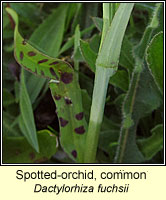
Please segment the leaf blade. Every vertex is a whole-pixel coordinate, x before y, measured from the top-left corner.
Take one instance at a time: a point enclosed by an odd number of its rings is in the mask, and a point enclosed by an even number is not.
[[[156,83],[160,90],[162,94],[163,92],[163,33],[161,32],[157,34],[152,38],[151,42],[146,51],[146,60],[148,64],[149,69],[151,72]]]

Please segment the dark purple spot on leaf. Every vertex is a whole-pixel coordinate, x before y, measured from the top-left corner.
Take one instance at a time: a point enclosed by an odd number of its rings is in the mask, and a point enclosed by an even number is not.
[[[45,59],[38,61],[38,64],[40,64],[48,61],[48,59]]]
[[[81,112],[77,114],[76,113],[75,118],[78,120],[82,120],[84,115],[84,114],[85,113]]]
[[[50,70],[51,74],[56,77],[57,80],[58,78],[53,68],[51,66]]]
[[[24,45],[26,45],[27,44],[25,40],[23,40],[22,43]]]
[[[24,55],[22,51],[20,53],[20,60],[23,60]]]
[[[60,100],[61,98],[61,96],[60,95],[56,95],[53,97],[57,100]]]
[[[65,96],[65,101],[67,105],[73,104],[72,103],[71,99],[70,99],[66,97]]]
[[[74,74],[65,72],[61,74],[61,81],[65,83],[66,84],[68,84],[72,82],[73,78],[73,75]]]
[[[37,54],[35,52],[31,51],[29,53],[28,51],[28,56],[35,56]]]
[[[77,156],[77,151],[75,150],[74,149],[71,153],[75,159]]]
[[[44,73],[41,69],[41,75],[43,75],[44,77]]]
[[[80,126],[80,127],[74,129],[77,134],[84,134],[85,132],[84,126]]]
[[[60,119],[59,117],[61,127],[65,127],[68,123],[68,121],[60,117]]]
[[[58,61],[55,61],[49,64],[50,65],[55,65],[59,63]]]

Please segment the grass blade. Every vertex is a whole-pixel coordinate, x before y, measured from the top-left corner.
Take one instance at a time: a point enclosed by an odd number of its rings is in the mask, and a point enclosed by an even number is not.
[[[33,148],[38,152],[39,152],[39,147],[36,132],[35,122],[34,120],[33,111],[30,99],[26,88],[24,75],[24,71],[22,70],[21,76],[21,80],[20,97],[20,108],[23,125],[24,123],[26,130],[27,131],[23,131],[24,136],[25,136]]]

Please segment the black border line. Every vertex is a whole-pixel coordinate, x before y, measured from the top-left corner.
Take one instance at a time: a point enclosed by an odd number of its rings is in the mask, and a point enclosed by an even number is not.
[[[163,104],[164,109],[163,116],[163,124],[164,122],[163,129],[163,133],[164,131],[163,138],[163,153],[164,163],[162,164],[110,164],[99,164],[93,163],[81,164],[75,163],[77,164],[27,164],[20,164],[22,163],[14,164],[3,164],[2,159],[2,143],[3,141],[2,136],[2,132],[3,128],[2,123],[3,118],[2,113],[3,108],[2,103],[2,91],[3,87],[2,82],[2,52],[3,54],[2,46],[4,45],[1,45],[1,138],[0,151],[1,155],[0,166],[4,166],[8,167],[13,166],[50,166],[48,167],[57,166],[55,167],[64,166],[83,166],[81,167],[88,166],[146,166],[166,166],[165,159],[166,159],[165,144],[165,123],[166,125],[165,117],[165,1],[121,1],[117,1],[120,3],[143,3],[141,2],[148,3],[163,3],[164,5],[163,7],[164,11],[163,19],[164,25],[164,37],[163,44],[164,42],[163,49],[163,55],[164,53],[163,61],[164,65],[163,72],[163,86],[164,84],[163,91],[163,98],[164,106]],[[1,1],[1,44],[3,44],[2,42],[3,36],[2,38],[3,32],[2,26],[3,22],[3,17],[2,12],[3,14],[3,8],[2,4],[5,3],[49,3],[55,2],[56,3],[67,3],[65,2],[72,3],[104,3],[117,2],[115,1]]]

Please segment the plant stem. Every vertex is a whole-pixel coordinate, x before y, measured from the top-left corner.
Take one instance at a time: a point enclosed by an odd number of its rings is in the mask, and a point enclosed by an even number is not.
[[[110,11],[108,3],[103,3],[103,29],[99,52],[97,57],[96,64],[95,80],[91,108],[90,119],[87,136],[86,135],[86,140],[84,158],[84,163],[91,163],[95,162],[96,153],[97,149],[99,135],[102,121],[103,117],[106,97],[107,90],[110,77],[117,71],[120,52],[122,42],[129,18],[134,4],[121,4],[115,15],[114,19],[109,27],[110,21]]]
[[[94,87],[92,102],[90,118],[90,121],[88,131],[88,136],[86,142],[85,154],[84,161],[86,163],[91,163],[95,162],[95,158],[97,149],[98,139],[101,125],[103,117],[104,108],[105,104],[107,89],[110,77],[110,70],[106,68],[100,67],[96,67],[96,73]]]
[[[96,66],[95,78],[94,87],[93,93],[91,110],[90,115],[90,119],[87,136],[85,152],[84,162],[87,163],[95,162],[95,158],[97,149],[98,140],[101,124],[102,122],[104,109],[107,90],[107,89],[110,77],[109,69],[101,67]],[[110,22],[109,18],[110,14],[109,12],[110,8],[110,4],[108,3],[103,3],[103,29],[102,34],[99,51],[100,51],[101,47],[107,31],[109,27]]]

